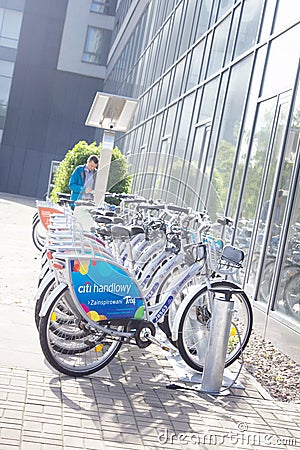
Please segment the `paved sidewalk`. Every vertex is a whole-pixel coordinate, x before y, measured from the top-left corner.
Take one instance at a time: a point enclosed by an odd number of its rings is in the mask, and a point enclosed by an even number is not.
[[[124,346],[117,357],[102,371],[89,377],[73,379],[55,372],[46,364],[39,345],[38,335],[33,318],[33,298],[36,288],[39,269],[39,254],[35,249],[31,240],[31,220],[35,211],[34,200],[0,193],[0,268],[0,449],[40,450],[113,449],[233,449],[295,449],[300,447],[300,404],[275,402],[266,392],[244,369],[238,379],[245,389],[231,389],[229,395],[216,397],[196,391],[197,384],[184,382],[164,353],[152,345],[145,350]],[[184,389],[170,390],[174,384]]]

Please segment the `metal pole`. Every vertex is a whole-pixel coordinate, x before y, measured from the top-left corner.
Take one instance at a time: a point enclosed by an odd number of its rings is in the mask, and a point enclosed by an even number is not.
[[[220,298],[215,297],[212,315],[212,319],[206,356],[203,376],[202,380],[201,391],[213,394],[219,394],[222,384],[227,351],[231,325],[232,315],[234,303],[231,299],[231,292],[229,293],[225,293],[225,297],[221,298],[220,294],[218,295]]]
[[[98,167],[97,175],[94,192],[94,198],[96,206],[100,206],[103,204],[104,200],[105,193],[107,189],[108,178],[109,174],[111,161],[112,151],[114,146],[114,142],[115,132],[113,131],[104,130],[101,153],[99,163],[99,169]]]

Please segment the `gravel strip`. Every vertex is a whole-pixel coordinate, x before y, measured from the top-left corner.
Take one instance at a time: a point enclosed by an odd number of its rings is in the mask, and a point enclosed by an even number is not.
[[[263,386],[274,399],[285,402],[300,403],[300,365],[274,347],[271,342],[263,340],[257,333],[252,331],[251,337],[247,346],[243,354],[244,362],[244,366],[249,373]]]

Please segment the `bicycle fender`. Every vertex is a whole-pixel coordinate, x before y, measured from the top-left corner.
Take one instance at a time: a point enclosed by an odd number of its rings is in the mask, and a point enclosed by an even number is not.
[[[39,281],[41,281],[45,276],[50,269],[49,264],[45,263],[42,268],[39,275]]]
[[[178,337],[178,331],[181,318],[184,310],[197,291],[198,291],[203,288],[203,284],[197,284],[192,287],[189,292],[181,303],[176,313],[172,327],[172,339],[173,341],[177,341]]]
[[[59,295],[66,289],[68,285],[65,283],[61,283],[56,287],[55,287],[51,294],[47,298],[43,304],[40,311],[39,317],[44,317],[46,314],[52,303],[58,295]]]
[[[37,301],[40,297],[41,295],[44,291],[50,284],[55,278],[54,272],[50,271],[52,272],[47,273],[42,280],[38,288],[34,297],[34,300]]]

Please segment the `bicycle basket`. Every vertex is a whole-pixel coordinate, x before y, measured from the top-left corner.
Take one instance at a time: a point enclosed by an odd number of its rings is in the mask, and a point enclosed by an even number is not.
[[[242,262],[244,259],[244,252],[241,250],[234,247],[230,245],[226,245],[223,249],[223,251],[220,259],[219,260],[218,268],[217,269],[218,273],[223,274],[233,274],[237,272],[242,266]]]

